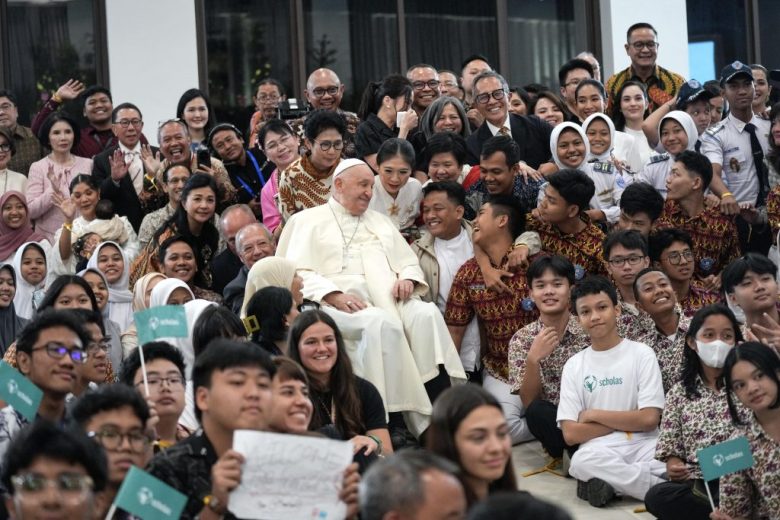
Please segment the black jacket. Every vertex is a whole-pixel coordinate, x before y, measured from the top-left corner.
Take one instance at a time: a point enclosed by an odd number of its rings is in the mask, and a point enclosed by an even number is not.
[[[550,145],[550,137],[553,129],[548,123],[535,116],[518,116],[514,114],[509,114],[512,137],[519,145],[521,151],[520,158],[533,168],[538,169],[540,165],[551,160]],[[493,136],[486,121],[480,128],[469,136],[467,140],[467,163],[471,165],[478,165],[484,143]]]

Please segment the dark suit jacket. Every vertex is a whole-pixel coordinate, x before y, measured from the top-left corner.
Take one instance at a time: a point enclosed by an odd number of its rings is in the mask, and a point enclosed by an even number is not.
[[[548,123],[535,116],[518,116],[514,114],[509,114],[512,137],[519,144],[521,152],[520,158],[533,168],[538,169],[540,165],[551,160],[550,145],[550,137],[553,129]],[[484,143],[493,136],[485,121],[480,128],[469,136],[467,140],[467,163],[471,165],[479,165],[479,160]]]
[[[115,145],[108,148],[94,157],[93,170],[92,176],[97,179],[100,185],[101,197],[112,201],[117,214],[126,216],[137,233],[140,227],[144,215],[141,203],[136,192],[129,174],[123,177],[118,186],[111,180],[111,170],[109,159],[119,146]],[[157,152],[158,148],[152,147],[153,153]],[[146,167],[143,172],[146,173]]]
[[[238,256],[233,253],[227,246],[223,251],[212,259],[211,263],[212,281],[212,285],[211,289],[219,294],[223,294],[225,288],[230,282],[234,280],[243,266],[243,264]]]

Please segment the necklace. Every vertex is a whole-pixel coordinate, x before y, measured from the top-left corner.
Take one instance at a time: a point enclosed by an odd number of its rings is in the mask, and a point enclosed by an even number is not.
[[[335,408],[333,405],[333,400],[331,396],[331,403],[330,407],[325,401],[323,397],[325,395],[317,391],[315,394],[320,405],[322,410],[330,419],[331,423],[335,424]]]
[[[359,227],[362,216],[358,216],[358,221],[354,231],[352,235],[348,241],[347,241],[343,230],[332,206],[328,203],[327,203],[330,210],[334,217],[336,223],[339,229],[341,235],[343,246],[343,256],[342,269],[346,269],[348,265],[349,249],[350,246],[355,237],[357,231]]]

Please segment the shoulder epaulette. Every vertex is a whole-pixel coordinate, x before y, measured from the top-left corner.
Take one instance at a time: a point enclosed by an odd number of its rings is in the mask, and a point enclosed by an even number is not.
[[[653,164],[669,160],[671,156],[667,153],[659,153],[661,154],[657,154],[650,157],[649,162],[651,164]]]
[[[721,121],[715,125],[707,128],[704,132],[709,135],[714,136],[725,128],[725,121]]]

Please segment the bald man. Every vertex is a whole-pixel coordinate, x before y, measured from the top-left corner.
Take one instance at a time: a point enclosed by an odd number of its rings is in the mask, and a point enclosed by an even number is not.
[[[419,435],[430,424],[431,402],[449,383],[451,379],[465,381],[465,372],[441,314],[435,304],[419,299],[429,290],[417,257],[387,216],[368,208],[373,193],[374,175],[368,164],[356,159],[341,161],[334,172],[331,199],[325,204],[296,213],[288,220],[280,237],[277,255],[294,261],[304,282],[304,297],[322,304],[322,309],[333,317],[348,344],[348,350],[356,372],[377,387],[389,412],[403,412],[407,425],[414,435]]]
[[[304,93],[309,105],[312,110],[321,109],[335,111],[344,117],[347,127],[347,133],[345,137],[345,145],[342,151],[342,158],[353,158],[357,155],[354,143],[354,136],[361,121],[355,113],[340,109],[345,89],[338,76],[333,70],[325,68],[319,68],[309,75]],[[291,127],[299,138],[303,147],[304,132],[303,127],[305,120],[305,116],[290,122]]]

